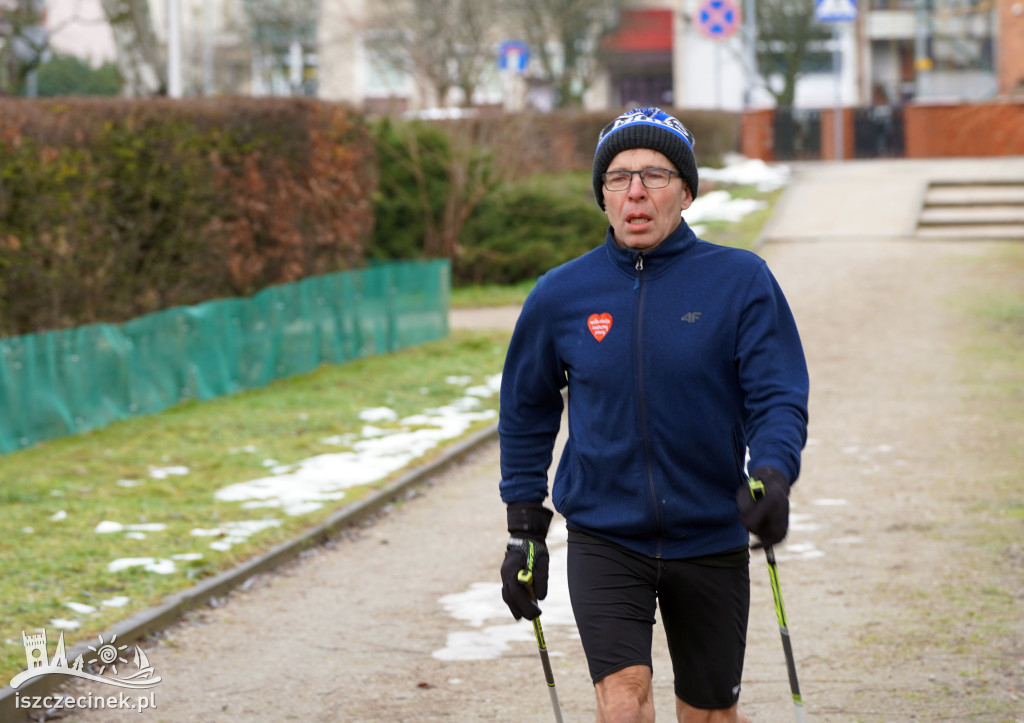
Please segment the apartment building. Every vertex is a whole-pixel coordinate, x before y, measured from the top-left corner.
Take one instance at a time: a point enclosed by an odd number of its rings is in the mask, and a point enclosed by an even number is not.
[[[464,103],[456,90],[444,98],[377,52],[381,45],[397,38],[369,20],[383,5],[369,0],[280,0],[257,3],[264,17],[256,23],[244,0],[149,0],[154,29],[166,50],[169,8],[176,7],[179,16],[181,72],[184,95],[314,95],[329,100],[348,102],[372,111],[428,111]],[[856,6],[856,20],[827,25],[827,37],[798,80],[793,106],[799,108],[954,101],[978,102],[1024,93],[1024,0],[846,0]],[[582,99],[586,109],[615,108],[637,104],[734,110],[775,105],[767,86],[779,80],[752,72],[750,37],[769,43],[745,14],[757,0],[629,0],[615,29],[602,43],[598,69]],[[494,59],[473,93],[472,104],[517,110],[529,106],[544,109],[552,106],[551,90],[536,77],[536,50],[523,45],[515,31],[496,23],[485,31]],[[707,20],[709,10],[720,11],[735,10],[737,14]],[[821,57],[838,56],[838,71]]]
[[[831,63],[807,68],[798,81],[794,106],[805,108],[905,103],[911,101],[983,101],[1019,91],[1024,83],[1024,4],[1018,0],[859,0],[854,21],[830,24],[831,37],[819,51],[839,55],[838,74]],[[605,39],[600,72],[583,99],[587,108],[609,108],[635,104],[657,103],[679,107],[736,109],[771,106],[774,102],[764,85],[775,81],[751,73],[749,36],[753,29],[746,18],[718,33],[709,33],[703,21],[710,0],[636,0],[621,15],[618,30]],[[319,28],[319,85],[321,97],[382,109],[421,110],[445,103],[420,89],[412,77],[383,71],[374,63],[359,24],[366,11],[365,0],[323,0]],[[507,38],[494,29],[495,72],[473,103],[517,107],[530,80],[530,68],[498,71],[498,49]],[[754,5],[748,0],[724,0],[741,12]]]

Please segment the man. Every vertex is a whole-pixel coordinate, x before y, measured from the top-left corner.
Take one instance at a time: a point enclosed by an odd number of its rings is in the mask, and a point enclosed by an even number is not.
[[[763,260],[747,251],[721,247],[699,240],[681,217],[698,193],[698,176],[691,134],[678,120],[654,107],[626,112],[602,130],[592,167],[595,196],[611,223],[604,245],[543,275],[525,303],[506,357],[500,397],[501,496],[507,507],[510,538],[502,568],[503,597],[516,619],[535,617],[547,590],[548,557],[543,543],[552,514],[542,503],[547,494],[547,476],[563,406],[562,389],[568,386],[569,436],[552,486],[552,501],[569,527],[568,578],[571,601],[596,692],[599,721],[653,721],[651,649],[655,607],[659,604],[674,670],[677,718],[681,721],[750,721],[738,709],[749,602],[749,531],[769,545],[782,540],[788,528],[789,486],[796,480],[806,436],[808,377],[798,332],[786,300]],[[749,449],[749,474],[763,483],[765,494],[752,497],[744,460]],[[533,588],[519,581],[532,542]]]

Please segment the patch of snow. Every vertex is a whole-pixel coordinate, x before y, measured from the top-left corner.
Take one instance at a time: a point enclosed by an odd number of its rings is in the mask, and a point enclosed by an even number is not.
[[[127,531],[137,534],[129,535],[137,539],[144,539],[138,537],[138,533],[151,532],[158,532],[166,529],[166,524],[160,523],[143,523],[124,525],[115,521],[103,520],[94,529],[95,533],[102,534],[106,534]]]
[[[183,476],[189,474],[190,470],[187,466],[169,466],[167,467],[150,467],[150,477],[157,479],[166,479],[170,476]]]
[[[398,417],[397,413],[392,409],[385,407],[377,407],[375,408],[368,408],[361,411],[358,416],[362,421],[369,422],[395,421]]]
[[[822,506],[844,506],[848,504],[848,501],[844,499],[835,499],[823,498],[811,501],[813,505]]]
[[[67,602],[66,606],[77,613],[82,614],[89,614],[94,612],[98,609],[91,605],[74,602]]]
[[[512,615],[500,596],[501,582],[474,582],[465,591],[444,596],[439,601],[449,615],[474,629],[451,632],[447,637],[445,647],[433,652],[432,657],[441,660],[482,660],[495,659],[508,650],[512,642],[529,642],[535,640],[532,625],[527,621],[512,622]],[[547,597],[540,602],[545,630],[561,627],[575,628],[575,622],[570,605],[565,571],[567,555],[567,532],[564,521],[558,520],[552,524],[547,540],[550,556],[549,588]],[[485,624],[491,621],[507,621],[501,624]]]
[[[219,551],[226,551],[232,546],[244,541],[250,536],[264,530],[279,526],[282,521],[274,519],[262,520],[238,521],[225,523],[221,527],[210,529],[196,528],[191,530],[190,535],[197,536],[216,537],[220,538],[210,544],[210,548]]]
[[[108,564],[108,572],[117,572],[136,567],[143,567],[144,570],[158,574],[165,575],[170,574],[176,571],[176,565],[174,561],[169,559],[159,559],[151,557],[142,557],[138,558],[120,558]]]
[[[704,195],[699,196],[683,214],[688,224],[692,225],[702,222],[717,220],[735,222],[740,220],[751,212],[765,208],[767,204],[763,201],[752,199],[733,198],[727,190],[716,190]]]
[[[214,494],[219,501],[240,502],[245,509],[280,508],[289,516],[307,514],[326,503],[343,499],[347,488],[377,482],[400,470],[444,441],[458,437],[474,422],[492,419],[498,414],[493,410],[479,410],[480,398],[492,396],[500,386],[500,374],[490,378],[484,386],[475,388],[474,395],[460,398],[447,405],[399,420],[403,428],[392,430],[370,427],[371,435],[353,441],[351,451],[318,455],[298,462],[279,474],[225,486]],[[363,410],[360,415],[364,422],[395,421],[398,415],[390,408],[381,407]],[[343,438],[328,438],[340,443]]]
[[[824,557],[825,553],[819,549],[812,543],[787,543],[780,548],[776,548],[776,558],[779,561],[796,560],[809,560]]]
[[[731,156],[726,159],[725,167],[718,169],[701,167],[698,172],[700,179],[715,180],[726,183],[755,186],[759,191],[768,191],[783,187],[788,183],[792,170],[784,164],[768,164],[761,160]]]

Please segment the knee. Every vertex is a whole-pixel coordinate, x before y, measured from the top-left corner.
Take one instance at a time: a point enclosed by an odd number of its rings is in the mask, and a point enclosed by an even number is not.
[[[652,673],[646,666],[632,666],[609,675],[596,684],[599,713],[598,720],[602,723],[635,723],[650,720],[653,707],[651,692]]]

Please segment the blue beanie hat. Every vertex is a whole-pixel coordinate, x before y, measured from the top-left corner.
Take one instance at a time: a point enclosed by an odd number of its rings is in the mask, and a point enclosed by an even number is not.
[[[593,187],[598,204],[604,209],[602,176],[607,170],[611,162],[620,152],[636,148],[646,148],[660,152],[672,162],[689,187],[695,199],[698,192],[698,173],[693,149],[694,141],[692,134],[680,121],[656,107],[643,107],[627,111],[606,126],[599,135],[593,166]]]

